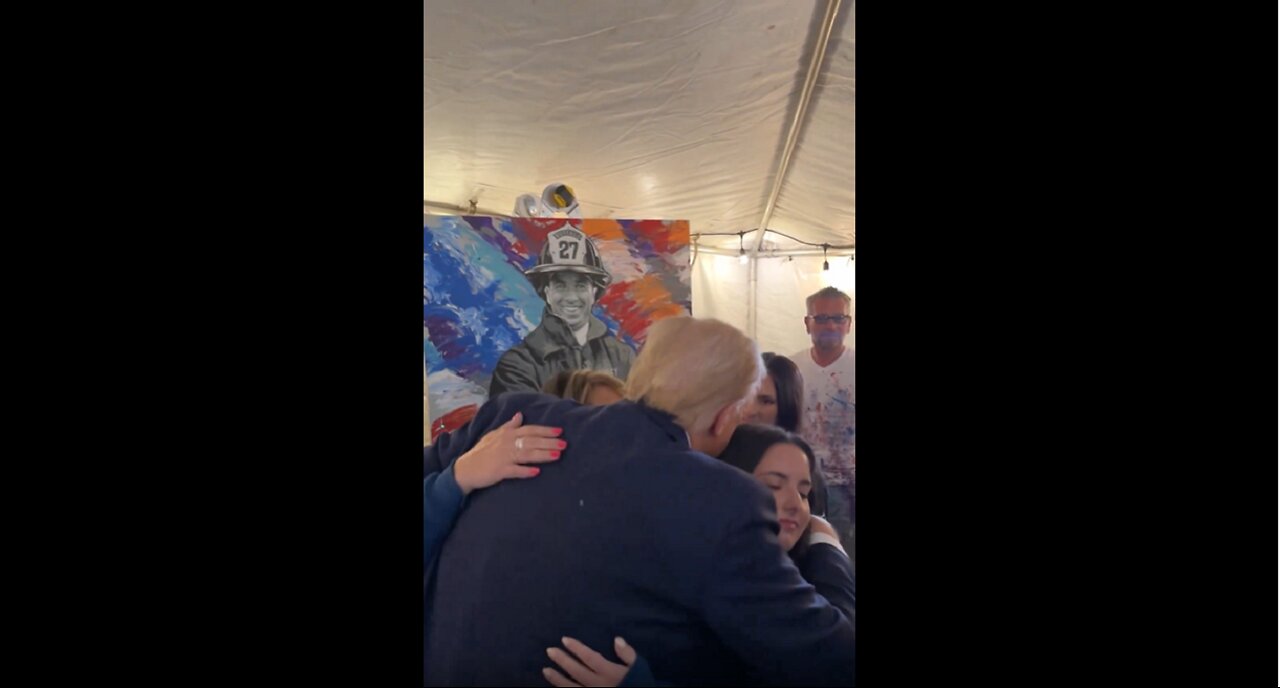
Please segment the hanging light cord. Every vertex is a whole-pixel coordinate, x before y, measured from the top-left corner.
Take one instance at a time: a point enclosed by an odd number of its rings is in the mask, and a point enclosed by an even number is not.
[[[851,249],[855,248],[855,244],[840,245],[825,243],[816,243],[805,241],[779,231],[770,229],[764,230],[769,233],[777,234],[802,244],[818,247],[838,249]]]
[[[799,239],[788,234],[772,229],[765,229],[765,233],[771,233],[779,235],[801,244],[817,247],[824,247],[842,250],[855,248],[855,244],[841,244],[819,243],[811,242]],[[736,232],[699,233],[694,237],[709,236],[738,236],[741,238],[745,234],[759,231],[759,228]]]
[[[818,243],[805,241],[779,231],[765,228],[765,233],[771,233],[780,235],[798,243],[810,246],[823,248],[824,270],[829,270],[829,264],[827,254],[828,249],[855,250],[855,244],[841,245],[826,243]],[[692,236],[693,242],[693,258],[690,264],[696,264],[698,249],[698,239],[704,236],[738,236],[740,241],[740,256],[745,255],[743,240],[745,234],[759,231],[759,228],[735,232],[696,233]]]

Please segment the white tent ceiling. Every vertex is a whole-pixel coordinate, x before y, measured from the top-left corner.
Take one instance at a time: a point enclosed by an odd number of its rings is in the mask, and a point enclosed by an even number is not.
[[[810,63],[820,45],[829,1],[783,0],[426,0],[424,7],[424,199],[428,211],[466,210],[473,200],[480,214],[509,214],[519,194],[538,194],[550,182],[564,182],[575,188],[585,217],[687,219],[694,234],[756,229],[763,218],[802,97]],[[767,227],[809,242],[852,246],[855,235],[854,158],[854,7],[845,0],[836,15]],[[738,248],[738,236],[702,238],[701,245]],[[773,233],[764,238],[781,250],[805,247]]]

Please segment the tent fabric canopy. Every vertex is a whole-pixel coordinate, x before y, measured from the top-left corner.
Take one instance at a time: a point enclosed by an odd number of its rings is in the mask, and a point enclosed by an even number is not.
[[[488,0],[482,3],[432,1],[424,3],[424,201],[466,209],[474,199],[480,212],[511,213],[516,197],[558,181],[570,184],[580,198],[584,217],[689,219],[693,233],[736,232],[755,228],[761,219],[828,2],[735,2],[706,0],[634,1]],[[809,242],[847,245],[854,244],[854,5],[846,0],[836,19],[769,227]],[[783,249],[803,247],[772,233],[766,237]],[[737,249],[735,235],[703,243]]]

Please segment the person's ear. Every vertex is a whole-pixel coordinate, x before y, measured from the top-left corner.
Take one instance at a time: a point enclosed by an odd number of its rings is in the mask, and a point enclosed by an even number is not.
[[[727,405],[718,411],[709,430],[712,436],[719,440],[725,440],[732,435],[741,421],[741,415],[742,405],[735,402]]]

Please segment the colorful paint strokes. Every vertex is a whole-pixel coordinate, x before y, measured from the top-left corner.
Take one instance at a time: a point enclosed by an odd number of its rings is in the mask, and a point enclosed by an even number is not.
[[[548,233],[570,225],[591,237],[612,280],[592,312],[620,340],[636,351],[643,344],[649,326],[659,318],[690,314],[691,296],[688,264],[689,234],[687,221],[586,219],[582,220],[424,215],[424,355],[429,384],[432,437],[464,425],[487,399],[490,378],[499,356],[521,341],[541,322],[545,304],[523,272],[534,266]]]

